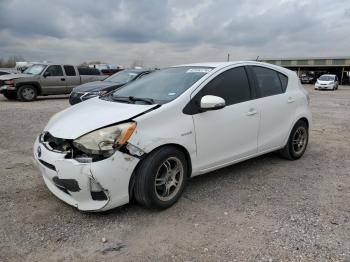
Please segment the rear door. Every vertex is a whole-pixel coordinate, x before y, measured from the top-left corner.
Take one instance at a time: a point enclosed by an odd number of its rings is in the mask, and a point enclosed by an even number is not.
[[[254,154],[257,152],[257,139],[259,120],[259,112],[255,100],[253,100],[253,95],[245,68],[242,66],[229,69],[221,73],[214,78],[200,90],[190,102],[197,106],[191,106],[198,109],[192,112],[196,135],[197,154],[199,166],[197,167],[202,171],[206,171]],[[213,95],[218,96],[224,99],[227,107],[217,110],[201,112],[199,108],[200,100],[204,95]]]
[[[70,65],[63,65],[66,77],[66,93],[70,93],[74,87],[80,85],[80,77],[76,71],[75,67]]]
[[[61,65],[49,65],[40,77],[40,81],[42,89],[43,94],[64,94],[66,89],[65,74],[64,76],[63,70]]]
[[[260,124],[258,138],[258,152],[263,152],[272,150],[282,146],[289,133],[295,115],[296,107],[296,98],[293,93],[286,90],[288,85],[288,76],[269,68],[258,66],[249,66],[250,69],[253,75],[256,88],[259,99],[257,99],[258,106],[260,110]]]

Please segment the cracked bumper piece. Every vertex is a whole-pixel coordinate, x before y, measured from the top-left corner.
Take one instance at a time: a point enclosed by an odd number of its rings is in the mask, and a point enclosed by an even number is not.
[[[139,159],[124,153],[117,151],[110,157],[101,161],[86,163],[82,163],[72,159],[65,159],[65,153],[55,152],[48,149],[37,139],[34,145],[34,156],[35,162],[39,169],[46,185],[51,192],[57,197],[68,204],[84,211],[102,211],[111,209],[129,203],[129,194],[128,190],[130,178],[139,160]]]

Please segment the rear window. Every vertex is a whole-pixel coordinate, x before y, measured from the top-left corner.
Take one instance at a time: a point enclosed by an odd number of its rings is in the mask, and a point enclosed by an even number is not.
[[[80,67],[79,69],[78,67],[78,71],[80,75],[99,75],[101,74],[99,70],[95,68],[84,67]]]

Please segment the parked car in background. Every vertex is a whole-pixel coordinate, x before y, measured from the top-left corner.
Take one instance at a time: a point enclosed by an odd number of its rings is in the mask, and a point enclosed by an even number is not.
[[[324,90],[322,89],[331,90],[337,90],[339,85],[338,78],[336,75],[330,74],[324,74],[318,78],[315,84],[315,90]]]
[[[302,84],[313,84],[315,80],[314,76],[310,75],[302,75],[300,79]]]
[[[90,211],[102,211],[126,204],[133,198],[146,207],[161,209],[168,208],[178,200],[184,190],[188,178],[202,174],[273,151],[278,151],[286,158],[292,160],[299,159],[305,152],[308,142],[311,117],[308,95],[295,73],[287,69],[269,64],[250,61],[246,62],[205,63],[185,65],[162,69],[120,88],[106,96],[92,99],[69,108],[53,116],[35,142],[33,150],[37,165],[49,190],[61,200],[81,210]]]
[[[139,69],[126,69],[115,74],[109,77],[102,81],[97,81],[86,83],[82,85],[75,87],[72,91],[70,95],[69,101],[71,105],[73,105],[86,100],[97,96],[100,94],[106,93],[116,89],[130,82],[140,78],[152,72],[151,70]]]
[[[48,95],[69,94],[75,86],[85,83],[98,80],[102,80],[107,77],[103,75],[97,69],[91,68],[78,68],[75,66],[63,64],[64,65],[56,64],[34,64],[27,69],[21,74],[11,74],[0,76],[1,85],[0,88],[0,93],[4,95],[8,99],[13,100],[18,98],[22,101],[34,101],[38,95]]]

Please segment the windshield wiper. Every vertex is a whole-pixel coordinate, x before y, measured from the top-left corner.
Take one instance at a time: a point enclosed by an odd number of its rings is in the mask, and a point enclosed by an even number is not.
[[[139,101],[146,102],[148,104],[153,104],[155,103],[153,99],[151,98],[140,98],[132,96],[129,96],[129,100],[134,102]]]
[[[120,96],[116,96],[112,95],[111,97],[113,101],[117,101],[129,103],[134,103],[138,101],[145,102],[147,104],[153,104],[155,103],[153,99],[151,98],[140,98],[132,96],[126,97]]]
[[[111,98],[113,101],[116,101],[129,103],[133,102],[129,99],[129,97],[114,96],[112,93]]]

